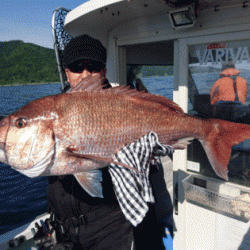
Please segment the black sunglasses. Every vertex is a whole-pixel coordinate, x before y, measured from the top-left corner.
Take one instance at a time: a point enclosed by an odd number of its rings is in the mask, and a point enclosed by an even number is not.
[[[72,63],[67,66],[68,69],[72,72],[76,73],[80,73],[84,71],[85,70],[87,70],[92,73],[93,72],[99,72],[106,67],[104,63],[88,60],[79,60],[77,61]]]

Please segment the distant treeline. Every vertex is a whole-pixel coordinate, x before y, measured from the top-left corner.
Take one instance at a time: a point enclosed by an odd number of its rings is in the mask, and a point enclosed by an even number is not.
[[[190,66],[190,71],[192,74],[199,73],[218,73],[216,72],[220,73],[221,72],[221,68],[208,66],[204,67],[205,66]]]
[[[166,76],[173,75],[173,66],[157,66],[153,65],[155,66],[141,66],[140,71],[139,69],[139,73],[142,77],[159,76]]]
[[[4,42],[0,42],[0,85],[25,84],[31,83],[54,82],[58,82],[60,81],[57,69],[57,67],[54,49],[45,48],[34,44],[29,43],[25,43],[22,41],[16,40],[14,41]]]

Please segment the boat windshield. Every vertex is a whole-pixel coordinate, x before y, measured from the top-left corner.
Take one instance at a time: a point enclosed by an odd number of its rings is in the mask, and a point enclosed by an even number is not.
[[[250,54],[250,40],[242,40],[240,41],[221,41],[217,43],[209,44],[201,44],[189,46],[189,100],[188,113],[202,117],[211,117],[241,123],[250,124],[250,61],[249,52]],[[250,158],[250,139],[235,146],[233,148],[229,165],[229,181],[250,187],[250,168],[249,164]],[[197,172],[209,177],[218,178],[212,169],[208,161],[205,153],[202,147],[198,141],[194,141],[188,149],[189,170]]]
[[[151,93],[161,95],[166,97],[169,99],[173,100],[173,65],[138,65],[130,64],[132,65],[127,65],[127,84],[133,88],[136,88],[141,91],[141,90],[145,90]]]

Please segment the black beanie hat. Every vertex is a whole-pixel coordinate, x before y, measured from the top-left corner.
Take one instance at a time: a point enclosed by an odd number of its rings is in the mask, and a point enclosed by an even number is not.
[[[101,62],[105,64],[106,62],[106,50],[99,40],[93,38],[88,35],[82,35],[72,39],[66,46],[64,50],[64,64],[66,68],[69,64],[70,64],[80,59],[89,59],[95,61]]]

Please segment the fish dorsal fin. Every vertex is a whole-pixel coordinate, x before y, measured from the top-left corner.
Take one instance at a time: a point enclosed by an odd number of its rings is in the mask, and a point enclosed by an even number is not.
[[[166,98],[166,97],[142,91],[139,91],[135,89],[132,89],[129,87],[122,85],[123,86],[118,86],[111,88],[107,89],[103,89],[100,91],[105,92],[120,94],[136,98],[153,102],[156,102],[164,106],[166,106],[173,110],[174,111],[176,111],[180,113],[184,113],[184,112],[179,105],[175,103],[171,100]]]
[[[92,75],[90,75],[86,77],[74,87],[71,88],[69,92],[89,91],[99,91],[104,87],[103,83],[104,85],[105,78],[103,77],[99,77],[101,76],[97,74],[95,75],[90,74]]]
[[[111,93],[125,95],[129,97],[132,97],[158,103],[180,113],[184,113],[182,109],[179,107],[180,106],[169,99],[168,99],[162,96],[153,94],[147,92],[141,91],[139,91],[135,89],[131,89],[130,87],[122,85],[111,88],[104,88],[104,84],[105,78],[101,78],[99,74],[94,75],[92,74],[85,78],[75,86],[76,87],[71,88],[69,92],[74,92],[87,91],[98,92]]]
[[[164,106],[166,106],[172,110],[182,114],[184,112],[180,106],[171,100],[166,98],[166,97],[158,95],[148,93],[144,93],[144,96],[138,98],[140,98],[145,99],[154,102],[156,102]]]

